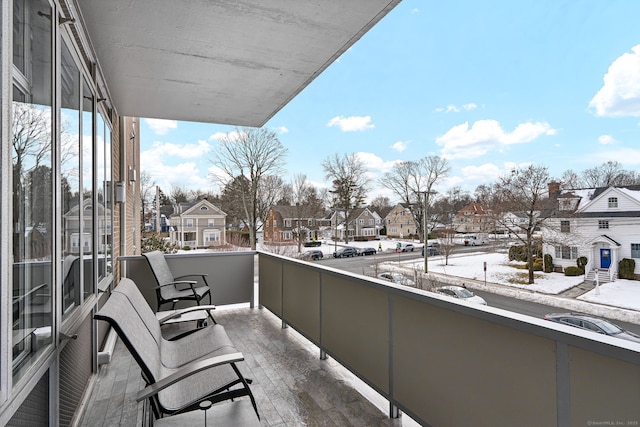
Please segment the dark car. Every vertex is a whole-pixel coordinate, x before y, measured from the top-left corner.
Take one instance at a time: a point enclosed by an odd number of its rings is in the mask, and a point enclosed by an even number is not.
[[[358,253],[360,256],[375,255],[377,252],[375,248],[373,248],[367,247],[369,248],[364,248],[360,249]]]
[[[439,247],[440,246],[436,243],[430,243],[426,246],[428,247],[428,256],[435,256],[440,254]],[[425,252],[425,246],[423,246],[422,249],[422,255],[424,258]]]
[[[355,248],[351,247],[347,247],[340,249],[333,253],[333,257],[335,258],[350,257],[357,256],[358,252]]]
[[[300,255],[300,259],[307,260],[317,260],[323,258],[323,252],[319,250],[309,250]]]
[[[303,244],[304,247],[316,247],[321,246],[322,242],[317,240],[314,240],[310,241],[305,241]]]
[[[617,325],[607,320],[595,316],[572,313],[552,313],[544,316],[544,319],[563,324],[615,337],[638,343],[640,343],[640,336],[630,331],[626,331]]]

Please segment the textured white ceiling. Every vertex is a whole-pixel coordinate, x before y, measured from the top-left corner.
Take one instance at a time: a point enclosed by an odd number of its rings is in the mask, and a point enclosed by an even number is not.
[[[230,1],[196,0],[79,0],[78,4],[118,113],[127,116],[207,122],[243,126],[261,126],[302,90],[329,65],[398,4],[401,0],[252,0]]]

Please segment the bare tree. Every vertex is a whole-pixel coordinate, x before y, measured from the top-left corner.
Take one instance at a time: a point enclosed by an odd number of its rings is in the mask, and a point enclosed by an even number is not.
[[[182,203],[187,202],[193,198],[193,192],[187,188],[183,186],[171,186],[169,191],[169,195],[171,202],[175,205]]]
[[[142,170],[140,174],[140,195],[142,215],[141,220],[144,226],[146,219],[146,212],[150,210],[150,208],[153,204],[155,196],[156,186],[156,182],[152,178],[151,174],[147,171]]]
[[[283,197],[286,185],[281,177],[276,175],[265,175],[261,180],[258,188],[258,192],[256,200],[257,206],[257,216],[260,220],[260,222],[257,226],[256,230],[259,230],[264,225],[269,208],[274,205]]]
[[[384,219],[388,213],[393,209],[389,198],[384,196],[378,196],[372,200],[369,206]]]
[[[303,240],[306,234],[302,232],[301,225],[302,218],[305,216],[305,209],[304,202],[309,186],[307,183],[306,175],[302,174],[296,174],[293,179],[291,186],[292,191],[291,195],[292,201],[295,205],[296,209],[296,228],[295,232],[297,244],[298,253],[300,253]]]
[[[381,178],[380,182],[384,187],[389,189],[395,193],[409,208],[417,227],[421,241],[424,234],[424,215],[426,215],[436,186],[450,172],[450,167],[447,160],[438,156],[429,156],[416,161],[405,161],[397,164]],[[433,226],[433,221],[428,222]]]
[[[544,225],[551,217],[552,207],[549,203],[548,192],[548,184],[551,180],[547,167],[531,165],[523,169],[514,169],[510,173],[499,178],[495,185],[491,204],[493,220],[518,238],[526,248],[528,269],[528,284],[534,284],[533,254],[536,243],[534,239],[534,231]],[[513,220],[513,213],[526,216],[526,221],[522,222]]]
[[[349,227],[350,215],[353,210],[361,207],[364,202],[368,189],[369,181],[365,173],[365,167],[362,161],[354,154],[341,156],[338,154],[334,154],[323,161],[322,165],[327,179],[331,180],[332,184],[332,188],[330,191],[333,197],[333,208],[344,213],[345,223],[345,243],[349,242]]]
[[[430,206],[429,214],[431,221],[442,224],[446,227],[451,227],[454,218],[458,211],[473,202],[471,195],[467,192],[462,190],[461,187],[455,186],[448,190],[442,197],[438,197],[434,202],[432,207]]]
[[[243,128],[228,134],[220,140],[212,162],[215,166],[219,167],[222,173],[214,178],[221,182],[223,188],[239,176],[244,176],[247,180],[247,186],[240,185],[241,195],[240,199],[245,221],[249,230],[250,244],[252,249],[256,249],[256,238],[260,217],[260,194],[266,184],[264,181],[268,175],[277,175],[283,171],[285,158],[287,151],[273,131],[262,128]]]
[[[437,233],[439,246],[438,249],[440,253],[444,256],[445,265],[448,265],[448,260],[450,256],[454,253],[458,246],[455,242],[456,235],[455,230],[449,228],[449,229],[442,230]]]
[[[582,187],[582,181],[580,177],[576,172],[571,169],[564,171],[560,180],[562,189],[577,189]]]

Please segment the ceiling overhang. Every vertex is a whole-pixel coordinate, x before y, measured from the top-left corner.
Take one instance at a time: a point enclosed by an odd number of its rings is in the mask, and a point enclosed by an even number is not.
[[[118,113],[125,116],[179,120],[259,127],[263,125],[402,0],[329,0],[319,1],[251,0],[229,1],[198,0],[186,1],[162,0],[82,0],[77,3],[110,94]]]

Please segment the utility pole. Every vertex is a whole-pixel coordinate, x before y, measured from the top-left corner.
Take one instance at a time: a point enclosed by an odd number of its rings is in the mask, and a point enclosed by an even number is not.
[[[428,222],[427,224],[428,207],[427,203],[428,203],[427,193],[425,190],[424,194],[424,198],[423,203],[424,201],[423,223],[424,243],[424,273],[428,273],[428,250],[429,252],[428,243]]]
[[[161,229],[160,228],[160,191],[159,186],[156,186],[156,232],[159,233]]]

